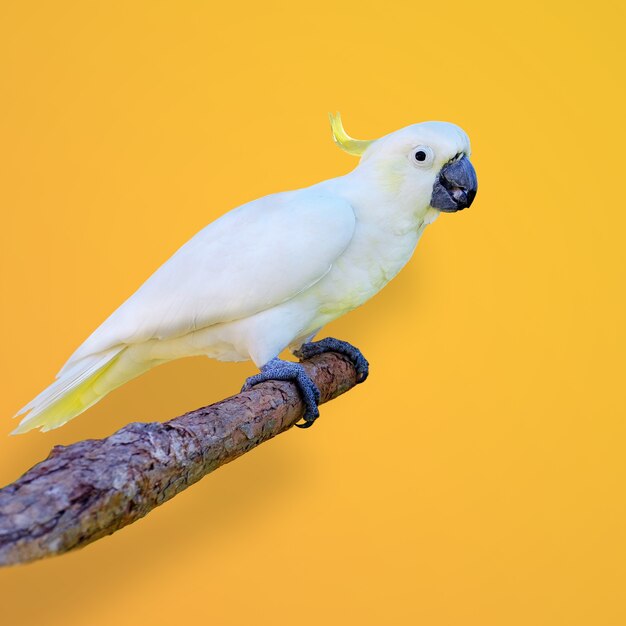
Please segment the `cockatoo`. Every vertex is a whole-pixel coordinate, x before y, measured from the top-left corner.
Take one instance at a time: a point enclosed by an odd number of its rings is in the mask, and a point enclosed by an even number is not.
[[[360,382],[368,375],[368,363],[356,348],[335,338],[311,341],[324,325],[364,303],[381,289],[407,264],[424,230],[442,212],[455,212],[470,206],[477,192],[477,179],[470,158],[470,142],[464,130],[447,122],[417,123],[372,141],[354,140],[344,130],[339,114],[330,115],[331,127],[335,144],[350,154],[361,158],[356,168],[347,174],[301,189],[268,195],[235,208],[204,228],[173,255],[138,290],[104,321],[71,356],[52,384],[17,414],[26,414],[14,432],[20,434],[35,428],[45,431],[61,426],[93,405],[111,391],[155,366],[182,357],[200,355],[227,361],[252,360],[261,372],[245,381],[244,390],[269,379],[291,380],[298,386],[306,407],[302,426],[311,425],[318,415],[319,392],[300,363],[277,358],[286,347],[303,359],[330,349],[344,354],[353,361]]]

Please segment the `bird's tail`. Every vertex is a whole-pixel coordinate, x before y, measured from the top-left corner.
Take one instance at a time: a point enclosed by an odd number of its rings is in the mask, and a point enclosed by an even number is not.
[[[139,374],[141,371],[120,371],[119,360],[124,350],[123,345],[102,353],[84,358],[69,368],[64,370],[58,379],[15,415],[27,413],[12,434],[21,434],[38,427],[44,432],[61,426],[93,405],[115,388]]]

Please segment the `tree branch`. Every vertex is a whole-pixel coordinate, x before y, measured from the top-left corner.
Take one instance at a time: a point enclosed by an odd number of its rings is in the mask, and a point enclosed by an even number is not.
[[[210,472],[293,426],[302,416],[304,408],[296,387],[288,382],[268,381],[253,389],[163,423],[131,423],[107,438],[54,447],[46,459],[32,468],[16,481],[0,490],[0,565],[22,563],[79,548],[136,521]],[[321,403],[331,400],[354,386],[357,380],[354,368],[346,358],[335,353],[325,353],[303,362],[308,374],[321,391]]]

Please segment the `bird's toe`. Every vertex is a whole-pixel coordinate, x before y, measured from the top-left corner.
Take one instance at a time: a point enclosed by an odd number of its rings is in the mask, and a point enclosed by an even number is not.
[[[261,372],[248,378],[242,387],[242,391],[246,391],[263,382],[274,380],[287,381],[293,382],[297,386],[305,406],[305,411],[303,415],[304,424],[295,424],[302,428],[309,428],[319,416],[318,405],[320,401],[320,393],[318,388],[307,374],[303,366],[299,363],[294,363],[275,358],[261,368]]]
[[[336,352],[345,356],[351,361],[356,371],[357,377],[357,383],[362,383],[368,377],[369,371],[369,364],[359,349],[347,342],[330,337],[318,341],[306,343],[301,346],[294,354],[301,359],[307,359],[322,353],[331,351]]]

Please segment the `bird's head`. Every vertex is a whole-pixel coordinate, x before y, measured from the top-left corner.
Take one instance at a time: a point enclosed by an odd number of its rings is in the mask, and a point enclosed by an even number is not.
[[[470,207],[477,192],[477,177],[470,160],[470,143],[466,133],[456,125],[444,122],[426,122],[412,125],[375,140],[368,141],[356,140],[349,137],[343,128],[340,115],[330,115],[333,138],[337,145],[350,154],[361,157],[361,165],[374,174],[379,182],[399,196],[416,201],[424,211],[431,207],[443,212],[454,212]]]

